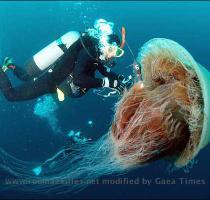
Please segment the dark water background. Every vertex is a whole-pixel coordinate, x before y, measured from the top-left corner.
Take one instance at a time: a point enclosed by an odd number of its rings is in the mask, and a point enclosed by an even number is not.
[[[210,2],[143,2],[133,1],[101,2],[97,1],[91,2],[9,2],[1,2],[0,3],[0,57],[1,61],[6,56],[14,57],[17,64],[22,65],[24,61],[46,45],[64,33],[71,30],[78,30],[83,31],[85,27],[91,25],[96,18],[103,18],[112,21],[120,28],[123,24],[126,28],[127,34],[127,41],[136,57],[139,47],[148,40],[155,37],[162,37],[175,40],[189,50],[196,60],[208,68],[210,65]],[[205,179],[205,185],[192,184],[192,185],[178,183],[174,185],[159,185],[154,183],[150,186],[142,185],[93,185],[77,194],[59,195],[30,195],[18,192],[7,191],[0,194],[0,198],[14,198],[18,199],[31,198],[58,198],[97,199],[101,198],[110,199],[121,199],[160,198],[158,199],[171,198],[175,199],[182,198],[210,198],[210,175],[209,171],[210,165],[209,146],[201,152],[195,160],[199,162],[193,166],[189,173],[180,170],[170,175],[166,168],[167,166],[161,161],[156,162],[148,166],[140,168],[120,177],[123,178],[136,179],[137,177],[155,180],[155,178],[172,179],[172,178]],[[7,102],[1,94],[0,103],[0,123],[1,127],[0,136],[0,146],[13,155],[21,159],[37,161],[44,160],[53,154],[63,145],[64,141],[54,134],[46,122],[33,115],[33,111],[35,100],[25,102],[13,103]],[[71,99],[59,104],[59,109],[57,113],[60,125],[65,133],[71,129],[76,130],[81,130],[84,135],[91,138],[96,139],[107,132],[113,117],[113,107],[117,100],[116,98],[104,99],[89,92],[90,93],[80,99]],[[131,73],[131,68],[124,68],[132,62],[132,57],[127,49],[124,57],[120,59],[116,68],[117,72],[127,74]],[[94,127],[92,128],[87,125],[87,120],[94,120]],[[19,84],[18,80],[10,74],[11,79],[15,84]],[[105,177],[113,179],[116,177]]]

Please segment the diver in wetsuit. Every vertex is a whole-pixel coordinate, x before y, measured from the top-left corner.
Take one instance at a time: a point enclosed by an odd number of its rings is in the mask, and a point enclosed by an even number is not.
[[[0,70],[0,88],[8,101],[18,101],[29,100],[47,94],[57,92],[59,100],[63,101],[65,96],[76,97],[80,97],[86,93],[89,89],[94,88],[106,87],[111,88],[121,93],[122,93],[126,86],[123,82],[124,77],[113,72],[110,69],[113,64],[112,60],[113,58],[122,56],[124,52],[120,46],[120,41],[117,35],[110,31],[106,31],[109,27],[110,23],[105,20],[98,20],[91,30],[84,33],[70,32],[61,37],[28,60],[25,67],[26,70],[14,64],[10,58],[6,58],[3,66]],[[20,80],[25,81],[21,86],[13,87],[5,72],[7,69],[11,69]],[[105,77],[101,78],[95,78],[95,72],[98,71]],[[105,32],[103,29],[104,25],[106,27]]]

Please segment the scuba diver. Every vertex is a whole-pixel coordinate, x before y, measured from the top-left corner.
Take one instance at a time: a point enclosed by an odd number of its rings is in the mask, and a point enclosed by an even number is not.
[[[33,99],[46,94],[52,94],[57,92],[58,98],[62,102],[65,98],[65,96],[76,98],[83,96],[90,88],[109,88],[114,90],[121,94],[128,85],[130,85],[130,79],[126,80],[123,75],[119,75],[111,71],[111,68],[116,65],[114,59],[123,55],[124,53],[123,47],[125,43],[125,29],[122,27],[122,42],[119,38],[113,31],[114,24],[103,19],[95,20],[94,28],[89,28],[86,32],[82,33],[74,31],[70,31],[40,51],[27,61],[24,68],[16,65],[11,58],[5,58],[2,68],[0,68],[0,88],[8,101],[21,101]],[[13,87],[5,72],[9,69],[12,70],[15,76],[26,83],[16,87]],[[103,76],[103,78],[98,78],[94,75],[98,70]]]

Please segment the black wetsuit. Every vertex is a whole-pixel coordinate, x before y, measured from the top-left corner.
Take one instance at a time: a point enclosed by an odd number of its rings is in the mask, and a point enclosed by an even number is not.
[[[63,56],[51,66],[51,70],[47,70],[39,76],[35,77],[29,76],[27,72],[24,69],[17,66],[14,70],[14,74],[21,80],[26,82],[21,85],[16,87],[13,87],[7,76],[5,72],[0,67],[0,88],[7,100],[12,101],[20,101],[33,99],[45,94],[52,93],[56,93],[56,88],[63,84],[68,78],[71,73],[73,80],[73,84],[84,90],[81,90],[86,92],[88,89],[102,87],[103,79],[94,77],[97,69],[102,75],[112,79],[117,79],[118,75],[113,72],[108,72],[105,66],[99,61],[98,57],[98,53],[95,40],[86,35],[72,45],[69,49],[65,51]],[[76,97],[82,96],[80,95],[75,95],[71,92],[69,93],[67,92],[69,96]],[[27,69],[27,63],[26,66]]]

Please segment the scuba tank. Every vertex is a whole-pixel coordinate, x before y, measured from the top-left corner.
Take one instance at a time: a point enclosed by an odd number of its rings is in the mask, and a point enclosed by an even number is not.
[[[34,77],[40,74],[55,63],[75,42],[79,40],[80,36],[80,33],[76,31],[70,31],[51,43],[47,46],[41,50],[37,53],[25,63],[27,73],[31,76]]]

